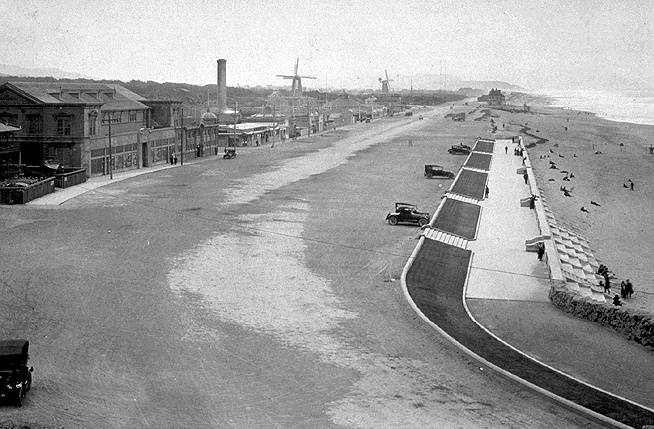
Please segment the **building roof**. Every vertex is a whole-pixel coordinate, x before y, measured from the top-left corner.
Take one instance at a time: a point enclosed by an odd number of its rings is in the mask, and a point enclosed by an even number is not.
[[[101,110],[143,110],[149,107],[140,102],[146,99],[117,84],[86,83],[72,82],[31,82],[9,81],[4,86],[16,89],[21,93],[39,104],[60,105],[102,105]]]
[[[0,133],[4,133],[15,132],[21,130],[21,129],[22,128],[9,125],[1,121],[0,122]]]

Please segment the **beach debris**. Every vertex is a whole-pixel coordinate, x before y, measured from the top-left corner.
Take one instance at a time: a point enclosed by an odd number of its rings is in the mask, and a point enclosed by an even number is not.
[[[600,151],[596,151],[595,154],[602,154],[602,152]]]
[[[563,174],[567,174],[570,173],[566,170],[561,170],[559,171]]]
[[[588,211],[583,205],[580,210],[583,212],[588,213],[589,213],[589,209]]]
[[[629,188],[629,186],[625,183],[623,183],[623,187],[625,188]]]
[[[549,149],[550,154],[551,153],[553,153],[555,152],[551,149]]]
[[[571,171],[569,177],[572,178],[576,177],[575,176]]]
[[[555,179],[551,178],[549,179],[547,180],[549,181],[555,181]]]
[[[577,157],[576,153],[572,155],[574,156],[572,157]]]
[[[556,143],[552,146],[557,147],[559,147],[559,145],[560,144]]]
[[[558,154],[559,157],[564,158],[566,157],[561,154]]]
[[[569,181],[570,180],[568,176],[565,177],[561,180],[565,181]]]
[[[590,202],[591,204],[599,207],[600,206],[601,206],[600,204],[596,202],[591,200]]]
[[[558,169],[558,168],[553,162],[550,166],[550,169]]]

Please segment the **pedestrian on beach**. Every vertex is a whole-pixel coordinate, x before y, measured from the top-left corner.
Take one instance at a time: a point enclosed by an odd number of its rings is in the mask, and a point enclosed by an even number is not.
[[[524,180],[525,184],[528,184],[528,173],[525,171],[523,175]]]
[[[545,252],[545,248],[544,243],[540,242],[541,243],[538,243],[537,251],[538,261],[542,261]]]
[[[604,292],[605,293],[610,294],[611,292],[610,284],[606,284],[601,281],[600,282],[600,286],[603,286]]]
[[[616,306],[622,306],[622,304],[620,300],[620,296],[616,295],[613,298],[613,305]]]
[[[627,295],[626,290],[626,285],[625,281],[622,281],[621,284],[620,290],[620,294],[622,298],[626,298]]]
[[[634,191],[634,185],[633,181],[630,180],[629,183],[630,181],[630,190],[633,191]]]
[[[605,271],[603,275],[605,284],[604,288],[610,290],[611,286],[610,285],[610,278],[608,272],[609,271]]]
[[[633,288],[633,286],[629,279],[627,279],[625,284],[625,288],[626,298],[631,298],[634,291]]]
[[[508,154],[508,146],[505,146],[505,154]]]

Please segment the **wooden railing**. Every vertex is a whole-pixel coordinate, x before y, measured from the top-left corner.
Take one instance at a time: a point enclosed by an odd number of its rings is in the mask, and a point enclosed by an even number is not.
[[[24,204],[35,199],[47,194],[54,192],[55,188],[55,177],[51,177],[26,186],[10,186],[0,187],[0,203],[5,204]]]
[[[83,183],[87,180],[86,169],[65,168],[63,172],[57,172],[55,175],[55,186],[58,188],[65,188]]]

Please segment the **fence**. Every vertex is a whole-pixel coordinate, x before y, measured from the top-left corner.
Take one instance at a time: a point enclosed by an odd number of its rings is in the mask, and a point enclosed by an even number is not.
[[[86,169],[65,168],[63,173],[55,173],[55,187],[60,188],[65,188],[79,184],[84,182],[87,180],[86,173]]]
[[[0,203],[5,204],[24,204],[37,198],[55,191],[55,178],[51,177],[27,186],[9,186],[0,188]]]

